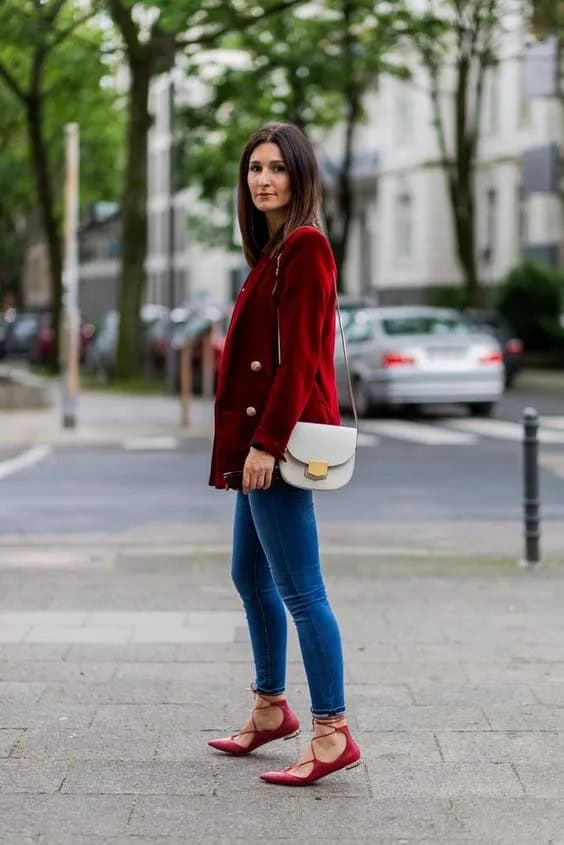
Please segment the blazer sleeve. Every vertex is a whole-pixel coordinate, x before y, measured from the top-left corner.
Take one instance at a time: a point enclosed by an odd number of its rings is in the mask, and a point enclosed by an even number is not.
[[[280,262],[278,286],[281,347],[281,362],[277,369],[262,415],[252,438],[266,450],[280,460],[285,460],[284,453],[292,431],[308,401],[320,363],[323,331],[329,303],[334,300],[334,260],[328,241],[321,232],[308,229],[287,246]]]

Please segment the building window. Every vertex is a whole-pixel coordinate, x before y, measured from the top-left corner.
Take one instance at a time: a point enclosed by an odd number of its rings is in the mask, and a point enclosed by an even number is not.
[[[488,130],[491,135],[495,135],[499,132],[500,102],[500,75],[499,66],[495,66],[490,69],[489,80],[489,103]]]
[[[516,193],[517,223],[517,233],[518,239],[517,250],[519,254],[527,242],[529,237],[528,232],[529,227],[528,216],[527,196],[525,194],[522,186],[518,186]]]
[[[404,87],[399,90],[396,102],[396,132],[398,145],[403,146],[411,144],[414,138],[414,118],[413,97],[411,92]]]
[[[397,256],[401,258],[411,257],[413,249],[413,204],[411,195],[407,193],[402,193],[397,197],[396,204],[396,211],[397,251]]]
[[[485,238],[485,246],[483,254],[484,263],[491,263],[494,257],[497,234],[497,192],[495,188],[491,188],[487,191],[486,200],[486,206],[485,223],[486,227]]]
[[[517,118],[518,116],[518,127],[528,126],[530,124],[531,114],[531,102],[527,90],[527,71],[524,59],[524,56],[518,65],[519,87],[519,104]]]

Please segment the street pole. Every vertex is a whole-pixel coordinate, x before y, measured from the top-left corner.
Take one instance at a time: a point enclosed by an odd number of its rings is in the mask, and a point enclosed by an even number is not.
[[[527,407],[523,413],[524,432],[523,445],[524,514],[525,542],[525,558],[519,563],[523,566],[533,568],[540,564],[540,507],[538,461],[538,413],[535,408]]]
[[[174,64],[169,73],[168,86],[169,152],[168,206],[167,270],[168,278],[168,286],[167,299],[170,312],[175,308],[175,214],[174,199],[175,177],[174,142],[174,130],[175,126],[174,115]],[[166,370],[166,382],[168,391],[173,394],[176,390],[177,374],[177,364],[176,351],[172,345],[173,327],[171,320],[169,324],[170,335],[167,346],[165,366]]]
[[[169,133],[169,183],[168,206],[168,304],[171,311],[175,306],[175,210],[174,203],[175,181],[175,152],[174,139],[175,123],[174,104],[175,94],[173,69],[169,72],[168,95]]]
[[[61,347],[62,353],[62,407],[64,428],[74,428],[76,424],[76,412],[79,387],[79,359],[80,353],[79,344],[80,322],[78,295],[78,245],[77,240],[79,208],[79,127],[77,123],[70,123],[65,125],[65,144],[66,162],[65,185],[65,208],[63,284],[63,343]]]

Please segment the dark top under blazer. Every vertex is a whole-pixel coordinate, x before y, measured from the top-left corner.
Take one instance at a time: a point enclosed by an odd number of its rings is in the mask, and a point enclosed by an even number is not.
[[[277,292],[274,296],[276,259],[264,255],[249,274],[237,297],[226,338],[218,380],[215,405],[215,429],[209,485],[225,489],[224,473],[242,470],[252,440],[256,440],[268,452],[282,461],[291,433],[298,420],[336,425],[340,422],[334,363],[335,329],[335,263],[329,242],[320,230],[307,225],[296,230],[285,241],[280,262]],[[282,363],[277,367],[277,334],[276,299],[279,306]]]

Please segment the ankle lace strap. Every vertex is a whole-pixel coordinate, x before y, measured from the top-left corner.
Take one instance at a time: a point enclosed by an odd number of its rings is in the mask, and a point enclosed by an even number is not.
[[[314,742],[317,740],[328,737],[337,732],[339,728],[336,725],[336,723],[347,718],[343,715],[339,715],[341,716],[329,717],[327,719],[312,717],[312,726],[318,724],[327,725],[330,729],[328,732],[317,736],[313,736],[310,742],[310,748],[312,755],[312,757],[300,763],[296,763],[287,768],[285,771],[289,771],[293,769],[298,769],[306,765],[315,764],[318,760],[315,751]]]
[[[265,706],[257,709],[263,710],[274,706],[282,706],[286,699],[275,701],[271,701],[263,696],[258,692],[254,683],[251,683],[250,687],[244,688],[247,690],[252,692],[262,700],[266,702]],[[252,727],[250,730],[242,731],[232,735],[231,739],[235,739],[235,737],[258,732],[258,728],[254,719],[253,713],[251,713],[250,720]]]
[[[320,717],[312,716],[312,726],[316,726],[314,724],[331,726],[335,725],[339,722],[345,720],[346,724],[346,718],[345,714],[329,717]]]
[[[286,700],[285,698],[272,701],[259,692],[257,690],[255,683],[251,683],[251,685],[245,689],[254,693],[254,695],[261,699],[262,701],[266,702],[266,706],[259,708],[260,709],[267,709],[272,706],[281,706]]]

